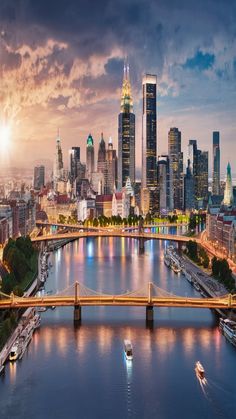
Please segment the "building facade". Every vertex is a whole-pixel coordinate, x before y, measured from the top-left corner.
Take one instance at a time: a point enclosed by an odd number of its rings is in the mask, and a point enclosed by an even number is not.
[[[86,161],[87,177],[89,180],[90,182],[92,175],[92,171],[93,173],[95,169],[94,164],[94,143],[93,138],[91,134],[90,133],[87,139],[86,154]]]
[[[131,86],[129,72],[129,66],[125,64],[124,68],[124,72],[122,89],[120,113],[118,119],[118,186],[120,190],[125,184],[127,178],[128,176],[133,184],[135,181],[135,116],[133,112],[133,102],[131,90]]]
[[[214,131],[213,134],[213,175],[212,192],[215,196],[220,194],[220,134],[218,131]]]
[[[173,195],[173,200],[171,204],[171,209],[177,209],[182,210],[184,206],[183,170],[183,154],[181,150],[181,132],[175,127],[170,128],[168,135],[168,153],[170,161],[170,185]]]
[[[42,165],[34,167],[34,189],[37,190],[41,190],[45,185],[45,167]]]

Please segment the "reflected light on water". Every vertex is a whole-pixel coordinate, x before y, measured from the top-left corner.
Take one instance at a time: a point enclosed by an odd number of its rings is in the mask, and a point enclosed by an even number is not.
[[[14,385],[16,380],[17,364],[16,362],[11,362],[9,363],[9,367],[10,381],[11,385]]]

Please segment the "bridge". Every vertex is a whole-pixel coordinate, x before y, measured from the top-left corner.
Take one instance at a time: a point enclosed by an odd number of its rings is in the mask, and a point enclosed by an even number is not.
[[[98,229],[95,231],[78,231],[80,232],[74,231],[57,233],[53,234],[48,234],[41,236],[36,237],[31,239],[33,243],[34,242],[44,242],[64,240],[68,239],[69,240],[73,240],[85,237],[120,237],[140,239],[144,241],[152,239],[174,241],[180,243],[185,243],[191,240],[195,240],[199,245],[202,241],[198,238],[196,238],[180,235],[167,234],[147,232],[137,232],[114,229],[114,230],[107,228],[102,230]]]
[[[213,309],[236,309],[236,294],[232,295],[230,294],[218,297],[199,298],[182,296],[177,296],[162,289],[150,282],[141,288],[135,291],[128,291],[124,294],[112,295],[103,293],[99,291],[95,291],[76,281],[75,283],[54,295],[32,296],[19,297],[13,294],[9,295],[0,292],[0,309],[14,309],[32,307],[53,307],[51,306],[61,307],[74,306],[74,321],[81,321],[81,307],[86,306],[125,306],[146,307],[146,321],[153,321],[153,308],[156,307],[208,308]]]

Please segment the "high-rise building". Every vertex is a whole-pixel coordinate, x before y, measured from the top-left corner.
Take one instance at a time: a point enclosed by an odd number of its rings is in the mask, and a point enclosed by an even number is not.
[[[70,178],[72,184],[76,179],[78,175],[78,164],[80,161],[80,147],[72,147],[69,151],[69,166]]]
[[[57,182],[61,180],[63,177],[63,158],[61,144],[61,139],[58,130],[58,134],[56,140],[56,151],[54,161],[53,173],[53,177],[54,189],[56,189]]]
[[[215,196],[220,194],[220,134],[218,131],[214,131],[213,134],[213,175],[212,192]]]
[[[158,195],[158,207],[159,213],[164,214],[168,213],[170,209],[171,200],[170,187],[170,163],[169,158],[167,155],[163,155],[158,157],[157,168],[157,173]]]
[[[119,190],[125,185],[128,176],[133,184],[135,181],[135,116],[133,112],[133,102],[131,90],[131,86],[129,72],[129,66],[125,64],[124,67],[123,86],[122,84],[121,104],[120,113],[118,119],[118,174]]]
[[[87,176],[89,180],[91,180],[92,174],[93,171],[94,173],[94,143],[93,138],[91,134],[90,133],[87,139],[86,156],[86,160]]]
[[[191,190],[187,191],[186,186],[188,183],[189,187],[193,180],[194,185],[193,192],[193,198],[195,201],[195,205],[191,208],[196,208],[198,209],[206,207],[208,200],[208,152],[199,150],[197,146],[197,140],[189,140],[188,151],[188,166],[186,175],[185,190],[188,195],[188,203],[186,208],[186,196],[185,199],[185,208],[190,209],[190,205],[192,205],[192,199],[190,196],[190,191]],[[193,179],[191,177],[192,174]]]
[[[173,201],[171,207],[173,203],[173,209],[178,209],[182,210],[184,205],[183,194],[183,154],[181,150],[181,133],[178,128],[172,127],[168,134],[168,153],[170,161],[170,187],[173,194]]]
[[[112,138],[110,137],[108,144],[108,148],[106,152],[107,173],[107,181],[105,187],[105,192],[108,194],[114,193],[113,192],[115,186],[116,189],[117,185],[117,157],[116,152],[113,148]]]
[[[157,92],[157,79],[156,75],[145,74],[142,81],[143,93],[143,100],[142,123],[142,188],[156,188],[157,184],[157,172],[156,168],[157,160],[157,114],[156,110]]]
[[[234,201],[233,190],[232,181],[231,168],[230,163],[228,163],[227,168],[226,184],[225,185],[224,196],[223,205],[228,207],[232,206]]]
[[[103,175],[103,179],[104,187],[106,187],[107,181],[107,177],[108,175],[107,170],[106,151],[106,144],[103,137],[103,133],[101,133],[101,139],[99,145],[98,151],[97,170],[98,173],[102,173]],[[106,191],[105,192],[106,194]]]
[[[188,163],[186,171],[186,174],[184,178],[184,209],[187,210],[191,210],[195,209],[195,184],[194,180],[192,164],[190,159],[188,159]]]
[[[45,184],[45,167],[42,165],[34,167],[34,189],[37,190],[41,190],[41,188],[43,188]]]

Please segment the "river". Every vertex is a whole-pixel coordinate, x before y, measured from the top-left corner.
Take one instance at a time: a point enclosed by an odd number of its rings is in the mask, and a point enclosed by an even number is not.
[[[145,308],[125,307],[82,307],[82,325],[74,329],[73,320],[73,308],[59,308],[42,313],[41,328],[35,332],[32,342],[21,361],[6,365],[5,373],[0,379],[0,417],[4,419],[26,419],[125,418],[191,419],[208,418],[236,418],[236,350],[221,334],[218,329],[218,320],[214,313],[208,309],[160,308],[154,310],[154,323],[153,328],[146,327],[145,316]],[[177,275],[165,266],[163,258],[166,242],[152,240],[145,243],[145,254],[139,254],[138,245],[135,239],[113,238],[89,238],[70,243],[49,256],[52,266],[45,288],[56,292],[65,288],[77,280],[92,289],[113,294],[136,290],[152,281],[161,288],[178,295],[198,296],[198,293],[181,274]],[[123,342],[127,338],[132,340],[134,357],[133,362],[127,362],[124,357]],[[203,385],[197,377],[194,369],[196,360],[201,361],[205,369],[207,382]]]

